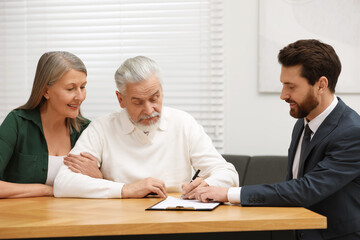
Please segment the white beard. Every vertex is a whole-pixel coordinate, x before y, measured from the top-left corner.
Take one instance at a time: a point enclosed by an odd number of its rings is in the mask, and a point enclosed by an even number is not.
[[[152,122],[148,125],[144,125],[140,123],[134,123],[128,113],[127,109],[125,108],[127,114],[130,120],[134,125],[137,128],[142,131],[146,134],[148,135],[149,133],[154,131],[159,127],[161,118],[161,114],[155,112],[150,116],[149,117],[159,116],[158,120],[156,122]],[[141,117],[140,118],[141,120]]]
[[[136,128],[140,129],[142,131],[147,134],[154,131],[159,127],[160,123],[160,118],[154,123],[149,124],[151,125],[145,125],[138,123],[136,123],[134,124]]]

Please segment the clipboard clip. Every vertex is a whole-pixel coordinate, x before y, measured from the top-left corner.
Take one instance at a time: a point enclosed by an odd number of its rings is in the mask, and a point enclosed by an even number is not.
[[[195,208],[193,207],[188,207],[180,206],[177,206],[173,207],[167,207],[166,210],[195,210]]]

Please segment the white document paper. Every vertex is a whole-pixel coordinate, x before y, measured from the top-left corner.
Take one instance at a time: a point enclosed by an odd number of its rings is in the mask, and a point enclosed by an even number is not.
[[[148,210],[212,210],[217,207],[220,203],[217,202],[203,203],[197,200],[187,200],[179,198],[169,196],[164,200],[147,209]]]

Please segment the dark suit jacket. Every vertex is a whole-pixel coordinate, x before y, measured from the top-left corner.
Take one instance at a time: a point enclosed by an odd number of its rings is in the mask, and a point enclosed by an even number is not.
[[[292,167],[297,146],[304,127],[304,119],[299,119],[295,124],[292,135],[292,140],[289,148],[287,181],[275,184],[247,186],[242,187],[241,194],[241,204],[244,206],[302,206],[323,215],[327,217],[328,227],[326,230],[317,230],[325,240],[351,233],[360,231],[360,116],[340,99],[337,105],[320,126],[313,137],[308,148],[306,155],[304,170],[305,175],[296,179],[292,179]],[[306,230],[304,234],[306,237]]]

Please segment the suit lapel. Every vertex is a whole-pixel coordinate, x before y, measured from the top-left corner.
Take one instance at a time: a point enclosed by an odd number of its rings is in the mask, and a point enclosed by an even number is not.
[[[292,173],[292,171],[294,159],[299,141],[304,127],[304,121],[303,119],[299,119],[296,123],[293,131],[291,144],[289,149],[288,158],[289,163],[288,164],[288,175],[287,173],[288,179],[292,179],[293,178]]]
[[[346,106],[343,101],[339,98],[339,101],[337,105],[332,112],[328,115],[315,133],[315,134],[311,140],[307,150],[305,153],[304,171],[306,168],[306,163],[311,152],[313,148],[327,136],[336,128],[341,117],[346,107]]]

